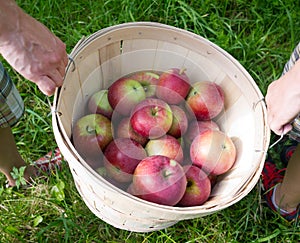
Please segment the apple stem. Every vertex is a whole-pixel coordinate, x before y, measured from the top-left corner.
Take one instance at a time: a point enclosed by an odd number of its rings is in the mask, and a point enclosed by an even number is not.
[[[164,173],[164,177],[166,178],[170,176],[171,174],[172,176],[172,172],[171,172],[167,170],[165,170]]]
[[[187,182],[186,188],[187,187],[188,188],[192,186],[194,184],[192,180],[188,179]]]
[[[186,68],[184,67],[182,67],[179,72],[180,75],[184,73],[186,70]]]
[[[157,106],[153,107],[153,109],[151,111],[152,116],[155,116],[159,110],[159,108],[160,107]]]
[[[87,132],[91,134],[91,133],[95,133],[96,129],[90,126],[87,126],[86,129]]]
[[[102,177],[106,177],[107,175],[107,171],[103,166],[101,169],[101,167],[97,169],[98,175],[99,173]]]

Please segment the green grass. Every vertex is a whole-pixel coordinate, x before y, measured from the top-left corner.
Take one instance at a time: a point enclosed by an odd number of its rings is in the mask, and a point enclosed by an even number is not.
[[[208,39],[227,51],[241,63],[254,79],[264,95],[269,83],[280,76],[284,65],[299,40],[300,33],[299,2],[290,0],[282,1],[207,0],[190,1],[172,0],[161,1],[143,0],[81,0],[77,1],[41,0],[19,0],[17,1],[24,10],[43,23],[65,42],[69,53],[82,36],[87,36],[102,28],[121,23],[135,21],[153,21],[171,25],[191,31]],[[288,223],[269,210],[261,201],[259,184],[243,199],[229,208],[205,217],[183,221],[169,228],[151,233],[134,233],[117,229],[105,223],[91,213],[82,200],[75,187],[71,173],[65,163],[65,169],[52,176],[46,181],[41,181],[31,188],[18,190],[0,188],[0,242],[155,242],[159,243],[188,242],[298,242],[300,238],[299,225]],[[6,64],[10,74],[17,86],[25,102],[26,112],[21,120],[13,129],[19,150],[28,163],[33,161],[57,146],[52,132],[50,110],[46,97],[31,83],[23,79]],[[1,185],[5,183],[5,177],[0,175]],[[275,155],[276,150],[271,150]]]

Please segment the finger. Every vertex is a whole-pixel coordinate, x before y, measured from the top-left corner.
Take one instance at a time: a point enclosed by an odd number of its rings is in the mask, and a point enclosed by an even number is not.
[[[284,123],[280,123],[272,122],[269,124],[269,127],[275,134],[280,135],[284,135],[288,133],[292,128],[292,125],[289,123],[285,123],[287,124],[281,125]]]
[[[48,96],[49,96],[53,95],[57,86],[53,81],[52,79],[51,79],[47,76],[41,76],[39,80],[35,82],[38,86],[41,92]]]
[[[63,60],[64,67],[66,67],[68,63],[69,60],[68,57],[67,53],[65,51],[65,55],[64,55],[62,60]]]
[[[284,125],[282,131],[283,135],[287,134],[288,132],[292,130],[293,127],[292,124],[289,123],[289,124]]]
[[[277,135],[281,135],[282,133],[282,128],[278,127],[270,126],[270,129]]]
[[[58,37],[57,39],[57,44],[60,48],[61,46],[61,49],[59,53],[60,53],[60,55],[64,68],[67,66],[68,62],[68,56],[66,50],[66,44],[62,42]]]
[[[66,67],[63,61],[61,61],[61,62],[57,69],[61,76],[64,77],[65,73],[65,67]]]
[[[281,130],[281,126],[278,126],[278,123],[276,123],[276,119],[274,119],[274,113],[270,112],[270,110],[268,110],[267,115],[267,122],[269,127],[275,134],[280,135],[281,135],[282,131]]]
[[[59,70],[57,69],[55,69],[47,75],[55,84],[58,88],[59,87],[63,84],[63,76]]]
[[[51,55],[48,55],[48,62],[53,65],[61,65],[65,67],[67,66],[68,62],[68,55],[66,51],[66,45],[57,38],[56,39],[56,50],[53,50],[51,53]]]

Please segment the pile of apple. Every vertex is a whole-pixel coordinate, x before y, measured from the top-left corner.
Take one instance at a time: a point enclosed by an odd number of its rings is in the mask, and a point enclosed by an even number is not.
[[[164,72],[142,71],[122,77],[114,82],[106,89],[96,91],[89,99],[87,111],[74,125],[72,132],[73,144],[78,152],[92,168],[113,184],[133,195],[148,201],[169,206],[191,206],[202,205],[209,198],[212,188],[218,177],[228,171],[233,165],[236,159],[236,148],[230,137],[222,131],[215,121],[224,108],[224,92],[220,86],[210,81],[191,82],[184,69],[173,68]]]

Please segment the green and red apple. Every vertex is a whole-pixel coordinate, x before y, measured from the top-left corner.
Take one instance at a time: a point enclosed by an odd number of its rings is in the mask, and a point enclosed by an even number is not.
[[[213,82],[209,81],[201,81],[193,84],[191,89],[186,98],[186,104],[187,110],[193,114],[199,120],[210,120],[214,118],[221,113],[224,108],[224,93],[222,87],[217,84]]]
[[[147,143],[145,147],[148,156],[158,155],[162,155],[174,160],[178,161],[176,162],[182,163],[183,159],[184,159],[183,150],[180,143],[177,139],[170,135],[166,135],[156,139],[150,139]]]
[[[109,89],[108,90],[108,100],[112,108],[118,113],[122,115],[127,116],[129,115],[133,107],[137,105],[138,103],[146,98],[146,95],[144,89],[141,84],[137,81],[129,78],[120,78],[110,85]]]
[[[94,113],[101,114],[105,116],[110,119],[111,119],[113,112],[113,110],[108,100],[108,90],[104,89],[99,91],[98,91],[92,95],[89,99],[88,104],[88,109],[90,113]]]
[[[186,133],[184,136],[185,142],[189,145],[190,145],[195,137],[201,133],[205,131],[210,129],[213,130],[220,130],[219,126],[218,125],[215,121],[211,120],[204,121],[194,120],[190,122]]]
[[[82,117],[74,124],[72,137],[74,146],[81,156],[87,158],[91,157],[92,158],[101,156],[105,148],[113,139],[113,129],[111,125],[111,121],[106,117],[100,114],[90,114]]]
[[[170,105],[171,111],[172,109],[173,119],[172,124],[170,130],[169,128],[168,134],[176,138],[179,138],[185,134],[188,128],[188,119],[185,112],[180,106],[176,105]]]
[[[216,175],[220,175],[228,171],[233,165],[236,159],[236,148],[232,140],[228,135],[221,131],[213,130],[208,130],[195,137],[190,147],[190,158],[193,164],[204,170],[208,174]]]
[[[211,183],[210,179],[206,173],[198,167],[193,165],[192,166],[189,165],[183,166],[187,180],[187,185],[186,190],[183,196],[177,205],[186,207],[193,206],[199,206],[206,202],[208,199],[211,193]]]
[[[154,97],[156,92],[156,88],[159,78],[159,74],[153,71],[141,71],[136,73],[135,73],[132,75],[130,75],[130,79],[137,80],[143,87],[147,98],[148,97]]]

